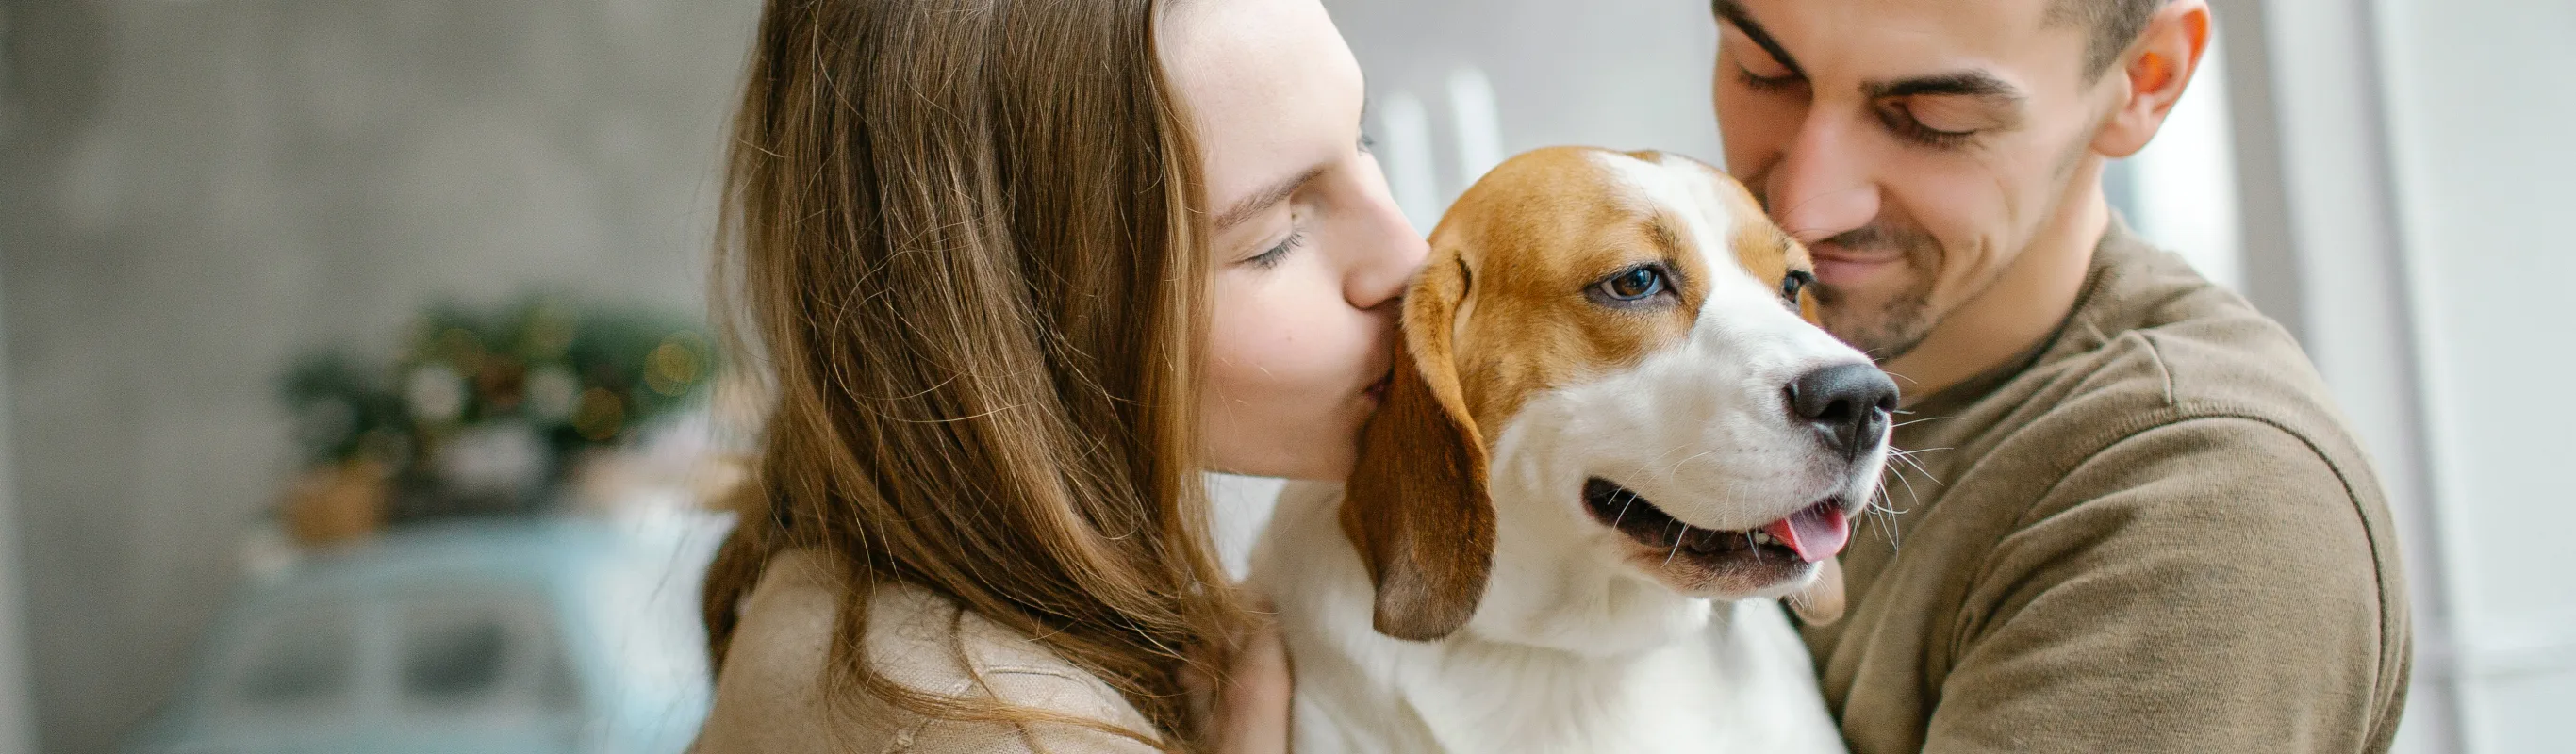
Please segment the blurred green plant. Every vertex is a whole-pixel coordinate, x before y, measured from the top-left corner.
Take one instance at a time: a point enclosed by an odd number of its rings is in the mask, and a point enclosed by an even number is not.
[[[281,382],[283,400],[295,417],[296,437],[306,463],[317,466],[367,460],[382,462],[399,476],[415,477],[459,435],[483,427],[519,424],[544,439],[546,467],[560,472],[562,462],[587,448],[612,445],[699,396],[716,374],[715,350],[695,320],[638,309],[578,305],[561,298],[535,295],[510,306],[481,310],[446,304],[427,311],[409,330],[389,363],[369,366],[343,349],[320,349],[293,362]]]

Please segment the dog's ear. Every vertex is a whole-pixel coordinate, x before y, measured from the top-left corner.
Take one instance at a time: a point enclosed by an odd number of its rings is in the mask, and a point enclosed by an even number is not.
[[[1412,641],[1443,638],[1466,624],[1484,593],[1492,564],[1495,519],[1487,488],[1488,461],[1478,429],[1466,408],[1451,341],[1456,312],[1472,281],[1458,253],[1436,253],[1403,302],[1401,342],[1385,402],[1363,431],[1358,462],[1347,485],[1339,520],[1367,564],[1376,592],[1374,626],[1383,635]]]
[[[1844,579],[1837,558],[1829,557],[1819,562],[1819,571],[1815,582],[1804,589],[1789,595],[1786,601],[1803,624],[1818,626],[1829,625],[1839,620],[1845,611],[1846,599]]]

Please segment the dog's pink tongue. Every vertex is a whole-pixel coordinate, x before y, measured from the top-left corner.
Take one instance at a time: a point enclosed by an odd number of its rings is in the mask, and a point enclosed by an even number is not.
[[[1765,527],[1767,533],[1788,545],[1803,562],[1814,562],[1834,556],[1847,544],[1850,529],[1841,506],[1826,503],[1812,506]]]

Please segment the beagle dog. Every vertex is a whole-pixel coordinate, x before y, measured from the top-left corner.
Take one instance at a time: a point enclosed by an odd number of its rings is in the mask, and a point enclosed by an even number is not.
[[[1555,147],[1517,156],[1492,171],[1461,196],[1431,236],[1431,258],[1402,303],[1402,349],[1347,485],[1291,485],[1256,552],[1251,579],[1276,601],[1296,675],[1296,752],[1843,752],[1842,740],[1823,704],[1801,639],[1773,598],[1788,597],[1809,622],[1831,621],[1841,610],[1840,577],[1831,560],[1850,536],[1849,522],[1875,494],[1898,390],[1866,357],[1814,326],[1808,254],[1769,220],[1742,186],[1710,166],[1669,154]]]

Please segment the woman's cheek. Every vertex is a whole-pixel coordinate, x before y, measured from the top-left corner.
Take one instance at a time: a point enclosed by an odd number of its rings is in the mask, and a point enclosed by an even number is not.
[[[1252,403],[1283,403],[1293,399],[1301,403],[1323,389],[1337,366],[1350,360],[1329,347],[1334,327],[1333,312],[1315,305],[1311,282],[1302,276],[1267,280],[1256,286],[1239,286],[1235,296],[1225,297],[1220,290],[1219,317],[1211,336],[1217,340],[1210,351],[1221,362],[1214,377],[1231,384],[1235,400]],[[1283,278],[1300,271],[1284,267],[1270,272]]]
[[[1367,351],[1374,342],[1360,326],[1366,318],[1343,301],[1338,283],[1318,258],[1293,258],[1271,270],[1235,269],[1220,277],[1215,289],[1205,406],[1215,462],[1245,473],[1331,479],[1344,472],[1355,447],[1358,424],[1366,418],[1358,397],[1367,380],[1360,373],[1378,358]]]

